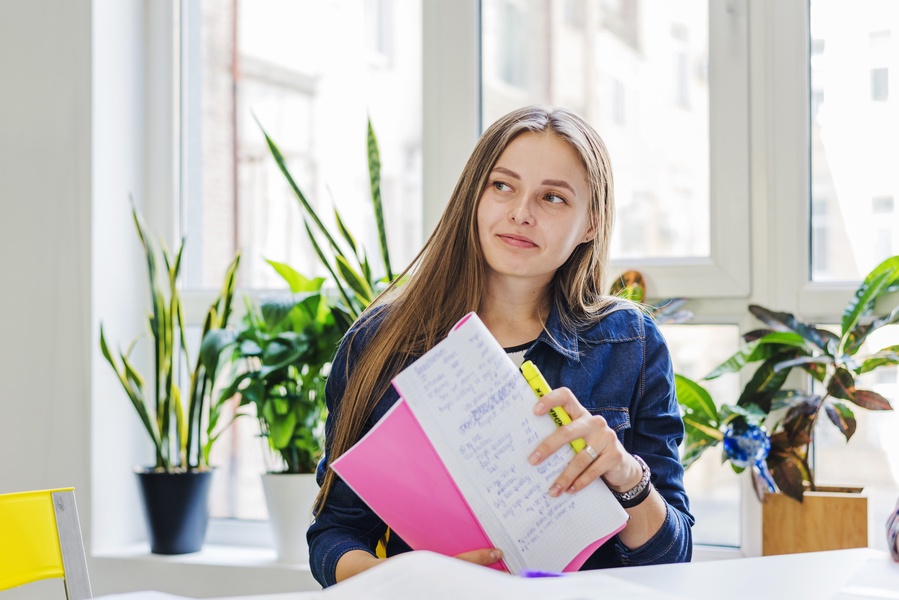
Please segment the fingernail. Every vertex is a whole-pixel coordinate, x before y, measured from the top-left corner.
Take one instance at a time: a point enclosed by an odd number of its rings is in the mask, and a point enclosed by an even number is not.
[[[495,549],[491,551],[490,555],[490,559],[494,561],[494,562],[500,560],[502,557],[502,551],[498,549]]]
[[[534,413],[540,415],[538,414],[542,414],[544,408],[544,404],[542,402],[538,402],[535,406],[534,409]]]
[[[558,497],[561,493],[561,487],[557,484],[550,489],[549,493],[551,497]]]
[[[539,463],[542,457],[539,451],[535,451],[529,458],[528,460],[530,464],[535,465]]]

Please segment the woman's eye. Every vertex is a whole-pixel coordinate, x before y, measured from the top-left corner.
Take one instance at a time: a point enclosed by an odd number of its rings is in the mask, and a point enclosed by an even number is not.
[[[562,196],[554,193],[549,193],[544,196],[544,199],[551,203],[565,203],[566,199]]]
[[[510,191],[511,187],[505,183],[501,181],[495,181],[491,184],[496,190],[501,191]]]

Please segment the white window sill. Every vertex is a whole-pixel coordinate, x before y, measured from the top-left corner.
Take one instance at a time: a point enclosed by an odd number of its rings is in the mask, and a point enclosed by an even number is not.
[[[217,545],[207,543],[201,552],[181,555],[156,555],[151,553],[147,544],[108,549],[92,554],[89,561],[90,576],[94,595],[144,590],[154,590],[196,598],[235,595],[245,595],[314,590],[321,590],[320,585],[313,579],[308,563],[290,564],[278,562],[273,549]]]

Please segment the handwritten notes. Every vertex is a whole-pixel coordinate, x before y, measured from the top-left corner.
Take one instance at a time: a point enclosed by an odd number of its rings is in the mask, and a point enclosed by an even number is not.
[[[533,415],[536,395],[478,316],[472,315],[453,330],[447,338],[398,375],[393,383],[415,416],[492,543],[504,551],[504,560],[512,573],[538,565],[541,569],[562,570],[588,546],[617,532],[626,520],[626,515],[601,480],[578,493],[552,498],[547,491],[574,455],[568,444],[535,468],[526,461],[536,445],[556,428],[550,417]]]

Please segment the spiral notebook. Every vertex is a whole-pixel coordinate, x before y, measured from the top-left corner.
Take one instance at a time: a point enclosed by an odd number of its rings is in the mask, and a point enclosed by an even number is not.
[[[437,345],[397,375],[392,382],[401,398],[361,440],[330,465],[391,529],[414,549],[430,550],[451,556],[475,549],[497,547],[504,551],[504,559],[492,567],[516,573],[526,570],[573,571],[626,524],[627,515],[601,480],[574,494],[551,498],[547,490],[574,455],[568,445],[536,467],[526,461],[536,445],[556,428],[550,416],[534,416],[535,393],[478,316],[471,312]]]

